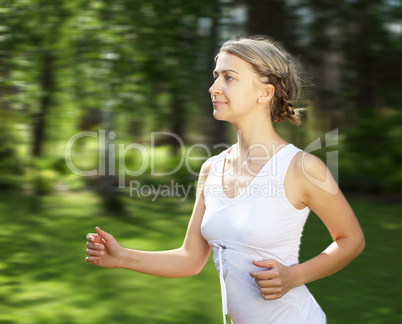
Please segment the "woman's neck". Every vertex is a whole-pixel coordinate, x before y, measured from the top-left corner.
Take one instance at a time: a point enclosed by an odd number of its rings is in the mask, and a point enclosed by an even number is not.
[[[262,120],[254,123],[244,124],[240,128],[240,125],[233,125],[237,134],[237,142],[234,148],[234,158],[244,162],[254,157],[267,157],[268,159],[276,153],[281,148],[288,143],[277,134],[270,121]]]

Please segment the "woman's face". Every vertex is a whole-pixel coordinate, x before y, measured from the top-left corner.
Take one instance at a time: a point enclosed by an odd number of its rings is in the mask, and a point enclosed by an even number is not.
[[[224,51],[221,51],[218,58],[215,69],[213,73],[215,81],[209,90],[213,104],[213,115],[216,120],[225,120],[231,122],[235,122],[240,118],[252,112],[258,105],[257,101],[264,93],[262,84],[251,69],[251,65],[247,62],[234,55]]]

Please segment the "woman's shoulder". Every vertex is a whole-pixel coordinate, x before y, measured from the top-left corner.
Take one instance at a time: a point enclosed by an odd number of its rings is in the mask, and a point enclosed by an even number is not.
[[[310,153],[303,150],[299,149],[292,160],[289,167],[297,177],[299,182],[303,188],[311,188],[315,187],[330,192],[337,191],[337,184],[332,175],[326,164],[318,157]]]
[[[230,147],[225,149],[219,153],[210,157],[202,164],[200,172],[200,177],[205,176],[203,177],[207,177],[209,173],[213,163],[215,163],[215,162],[225,158],[226,154],[231,150],[232,146]]]
[[[212,166],[215,162],[217,158],[218,159],[224,157],[227,152],[228,152],[230,148],[228,148],[217,154],[208,158],[202,165],[199,174],[197,184],[197,195],[198,197],[198,193],[203,192],[203,189],[207,181],[209,175],[211,171]]]
[[[292,144],[296,148],[294,157],[291,162],[291,166],[299,171],[299,172],[304,173],[306,172],[310,174],[318,175],[323,172],[325,173],[327,168],[325,164],[321,159],[314,155],[299,148]]]

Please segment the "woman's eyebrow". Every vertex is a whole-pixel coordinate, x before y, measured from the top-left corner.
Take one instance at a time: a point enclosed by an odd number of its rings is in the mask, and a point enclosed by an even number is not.
[[[222,74],[228,72],[233,72],[239,75],[239,73],[234,70],[230,69],[226,69],[224,70],[220,70],[222,71],[215,70],[213,71],[213,75]]]

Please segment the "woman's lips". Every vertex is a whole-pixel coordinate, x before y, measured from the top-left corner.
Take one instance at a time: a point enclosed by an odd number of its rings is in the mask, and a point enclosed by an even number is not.
[[[220,106],[226,104],[226,102],[216,101],[211,102],[213,103],[213,106]]]

